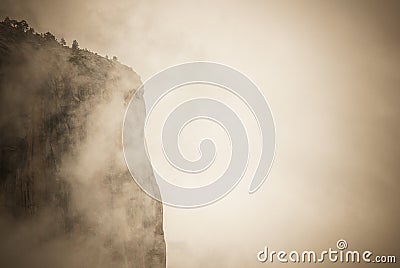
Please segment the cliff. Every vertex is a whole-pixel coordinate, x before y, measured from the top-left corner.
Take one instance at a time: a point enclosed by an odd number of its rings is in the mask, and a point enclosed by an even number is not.
[[[64,42],[59,43],[51,33],[38,34],[25,23],[6,19],[0,26],[0,233],[0,267],[165,267],[165,245],[162,227],[162,205],[145,194],[133,181],[124,162],[121,143],[121,128],[125,108],[130,97],[140,85],[140,78],[132,69],[113,60],[109,60],[87,50],[66,46]]]

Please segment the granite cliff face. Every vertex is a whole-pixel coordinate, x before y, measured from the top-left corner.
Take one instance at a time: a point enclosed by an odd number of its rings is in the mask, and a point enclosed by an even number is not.
[[[24,21],[18,22],[6,19],[0,26],[0,215],[0,267],[165,267],[165,245],[162,227],[162,205],[149,197],[134,183],[124,162],[121,143],[121,128],[125,108],[130,97],[141,83],[138,75],[129,68],[117,62],[76,47],[70,48],[57,42],[52,34],[37,34]]]

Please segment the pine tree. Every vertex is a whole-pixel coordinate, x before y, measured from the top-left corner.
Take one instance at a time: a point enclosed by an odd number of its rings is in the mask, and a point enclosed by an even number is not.
[[[72,47],[73,50],[78,50],[79,49],[79,45],[77,41],[78,40],[73,40]]]

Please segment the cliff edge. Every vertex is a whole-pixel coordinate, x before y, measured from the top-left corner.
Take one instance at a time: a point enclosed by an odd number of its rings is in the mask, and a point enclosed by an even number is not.
[[[162,224],[162,205],[148,196],[134,183],[124,162],[121,141],[121,129],[124,112],[129,98],[141,84],[139,76],[130,68],[121,64],[115,59],[111,60],[86,50],[79,49],[76,42],[70,49],[62,39],[59,43],[51,33],[38,34],[24,22],[7,19],[0,23],[0,239],[0,267],[166,267],[165,246]]]

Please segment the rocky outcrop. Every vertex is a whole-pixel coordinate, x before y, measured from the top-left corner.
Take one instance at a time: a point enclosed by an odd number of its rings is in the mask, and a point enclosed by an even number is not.
[[[121,128],[125,108],[130,97],[140,85],[140,78],[128,67],[88,51],[59,44],[51,34],[37,34],[24,23],[7,20],[0,24],[0,174],[0,267],[165,267],[165,245],[162,227],[162,205],[145,194],[133,181],[124,162],[121,144]]]

